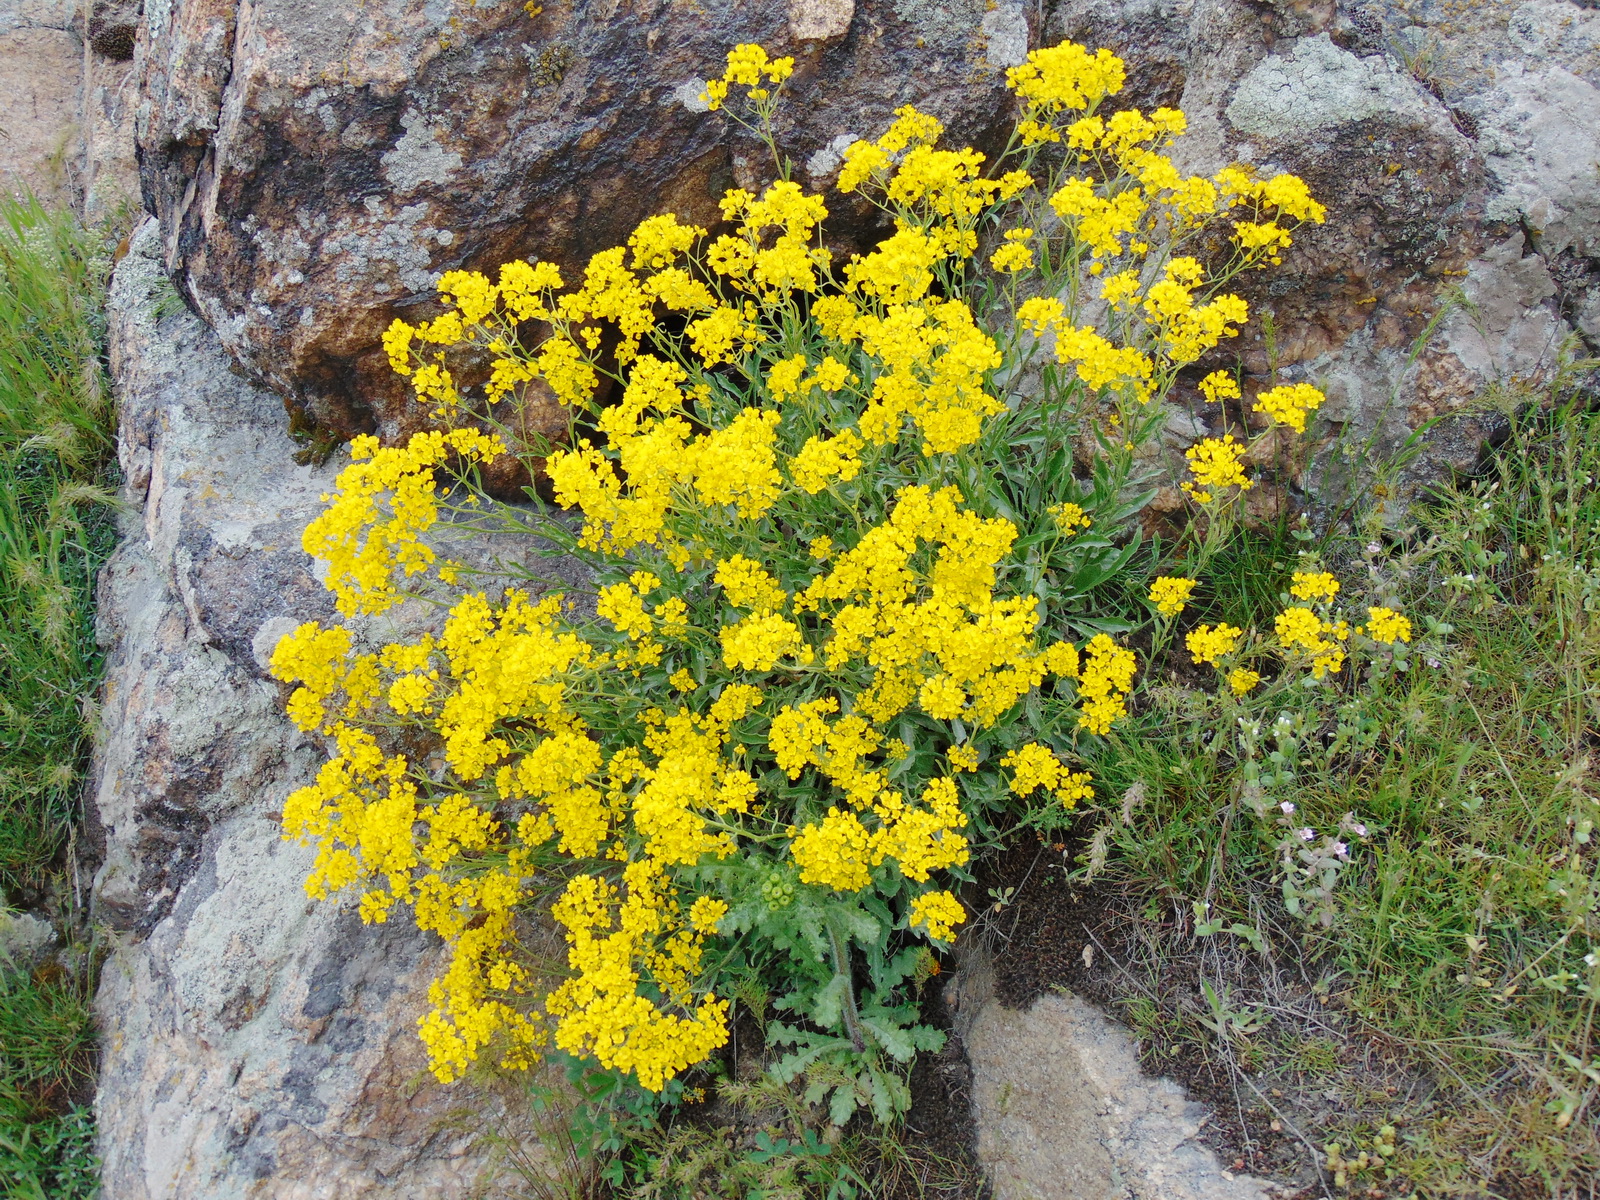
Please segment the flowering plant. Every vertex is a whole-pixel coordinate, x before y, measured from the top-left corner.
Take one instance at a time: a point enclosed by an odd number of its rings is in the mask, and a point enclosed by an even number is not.
[[[380,614],[415,592],[452,593],[444,623],[418,638],[368,645],[356,625],[302,625],[273,654],[296,723],[327,738],[331,759],[284,807],[285,834],[317,844],[312,894],[359,886],[364,919],[384,922],[401,906],[451,947],[420,1029],[437,1076],[454,1080],[486,1051],[515,1068],[554,1048],[660,1091],[727,1040],[733,992],[769,987],[786,1019],[767,1028],[785,1080],[804,1074],[841,1123],[861,1103],[885,1120],[909,1101],[898,1065],[942,1038],[917,1022],[909,987],[967,916],[953,883],[1014,796],[1069,809],[1094,791],[1075,751],[1122,717],[1138,663],[1094,609],[1093,594],[1128,563],[1127,519],[1140,505],[1134,463],[1179,372],[1238,330],[1248,309],[1224,287],[1238,272],[1276,262],[1298,224],[1325,216],[1298,179],[1229,167],[1212,177],[1182,176],[1161,150],[1185,129],[1181,112],[1098,112],[1124,81],[1119,59],[1069,44],[1035,52],[1010,75],[1024,118],[996,163],[972,149],[940,149],[941,123],[907,106],[880,138],[848,148],[837,186],[879,206],[893,230],[871,250],[835,265],[820,236],[827,203],[790,180],[783,161],[765,192],[728,191],[719,234],[659,215],[592,260],[575,288],[549,263],[508,262],[495,279],[456,270],[439,280],[442,316],[387,331],[386,352],[443,428],[388,448],[358,437],[329,507],[304,534],[347,618]],[[571,438],[541,455],[559,513],[490,501],[473,487],[474,471],[511,445],[481,414],[546,388],[572,410]],[[593,609],[511,574],[491,577],[439,553],[436,532],[451,525],[545,539],[594,571]],[[770,121],[793,62],[743,45],[705,94],[772,141]],[[1190,452],[1198,505],[1250,486],[1232,440],[1208,439]],[[564,932],[567,971],[552,985],[521,946],[526,914],[543,906]],[[1298,391],[1261,407],[1291,426],[1316,404]],[[1327,639],[1321,616],[1289,633],[1311,653]],[[1211,663],[1233,647],[1222,629],[1192,647]],[[1220,400],[1240,395],[1232,377],[1213,373],[1201,387]],[[1180,612],[1190,589],[1168,579],[1162,611]],[[480,384],[460,383],[473,361],[490,364]]]

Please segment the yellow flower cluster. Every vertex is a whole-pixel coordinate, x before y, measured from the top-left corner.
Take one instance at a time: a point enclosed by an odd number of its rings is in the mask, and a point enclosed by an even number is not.
[[[832,565],[795,596],[795,609],[817,613],[825,621],[823,651],[831,671],[870,666],[869,684],[855,697],[855,708],[875,722],[889,722],[914,702],[936,720],[963,719],[986,729],[1050,674],[1069,679],[1079,675],[1077,651],[1064,642],[1039,651],[1032,640],[1039,621],[1033,598],[994,599],[996,569],[1016,539],[1016,528],[1002,518],[981,518],[961,507],[961,494],[952,486],[933,492],[918,485],[900,490],[888,521],[867,531],[853,549],[834,556]],[[925,576],[915,566],[917,556],[934,551]]]
[[[1337,674],[1342,668],[1346,655],[1343,644],[1349,639],[1350,631],[1347,622],[1325,620],[1308,607],[1292,606],[1275,617],[1275,629],[1285,652],[1289,654],[1301,653],[1309,657],[1313,677],[1320,679],[1329,674]]]
[[[1397,642],[1410,642],[1412,634],[1412,626],[1408,619],[1393,609],[1381,606],[1368,608],[1369,621],[1359,628],[1375,642],[1392,645]]]
[[[1232,652],[1242,635],[1242,630],[1224,623],[1215,626],[1200,625],[1186,635],[1185,643],[1196,665],[1204,664],[1219,665],[1219,659]]]
[[[1076,503],[1065,502],[1047,507],[1047,512],[1053,517],[1058,528],[1062,534],[1068,536],[1087,528],[1092,522],[1083,508]]]
[[[771,59],[764,48],[755,44],[739,44],[728,53],[726,70],[720,79],[708,81],[700,98],[713,112],[721,108],[728,96],[731,85],[740,85],[748,88],[750,98],[757,101],[767,100],[770,93],[767,85],[780,85],[793,74],[794,61],[792,57]]]
[[[889,860],[905,878],[925,883],[932,872],[967,862],[969,841],[958,831],[968,824],[953,778],[930,780],[917,807],[909,805],[898,790],[883,789],[854,811],[832,806],[821,819],[790,830],[790,851],[802,881],[844,892],[858,891],[870,885],[873,869]]]
[[[965,910],[960,901],[948,891],[936,891],[921,895],[912,902],[909,915],[910,927],[923,927],[930,938],[936,941],[947,942],[951,940],[954,928],[965,921]]]
[[[1214,371],[1203,378],[1197,386],[1207,401],[1219,403],[1229,399],[1238,399],[1243,396],[1235,376],[1223,371]]]
[[[642,1087],[658,1092],[670,1078],[709,1055],[728,1040],[728,1003],[709,994],[697,999],[693,985],[701,967],[702,944],[721,914],[697,900],[687,916],[678,911],[677,896],[659,862],[647,859],[630,863],[623,872],[624,892],[602,879],[585,873],[572,879],[551,913],[565,929],[571,967],[578,973],[558,986],[546,999],[546,1009],[560,1021],[553,1036],[557,1046],[568,1053],[592,1057],[604,1067],[635,1073]],[[681,1013],[666,1011],[638,991],[641,978],[649,978]]]
[[[379,670],[421,670],[437,648],[426,638],[413,654],[354,655],[345,630],[325,630],[310,622],[279,642],[271,662],[275,676],[300,685],[292,709],[301,728],[316,728],[333,738],[338,752],[320,769],[315,782],[292,793],[284,803],[284,836],[315,840],[319,853],[306,887],[314,897],[353,885],[365,887],[359,909],[364,920],[383,922],[397,901],[412,904],[419,927],[440,934],[452,947],[450,963],[429,989],[432,1008],[419,1025],[435,1074],[445,1082],[459,1076],[482,1048],[499,1039],[503,1064],[526,1067],[547,1037],[538,1017],[502,999],[528,990],[528,973],[513,957],[512,912],[533,872],[531,852],[549,836],[547,824],[526,819],[513,831],[467,796],[452,792],[433,805],[422,802],[413,766],[403,754],[386,754],[369,731],[347,723],[380,702]],[[447,868],[456,857],[492,854],[497,865],[473,877],[461,878]],[[336,697],[342,697],[336,713],[326,707]]]
[[[891,905],[897,927],[948,942],[966,912],[934,876],[968,862],[971,806],[1001,789],[983,773],[1004,771],[1014,796],[1047,792],[1066,809],[1093,795],[1091,776],[1010,730],[1024,699],[1075,712],[1077,730],[1103,737],[1126,712],[1139,662],[1105,633],[1080,646],[1045,635],[1032,570],[1040,547],[1069,557],[1102,549],[1084,506],[1035,491],[1023,514],[978,492],[996,461],[992,421],[1012,419],[995,383],[1015,331],[978,318],[960,288],[996,209],[1037,184],[968,148],[940,148],[941,122],[905,106],[882,137],[848,148],[836,187],[886,211],[893,224],[878,245],[837,265],[823,235],[826,202],[788,179],[723,195],[718,232],[657,215],[590,260],[570,287],[550,263],[508,262],[496,277],[456,270],[440,277],[441,316],[387,329],[384,350],[437,421],[460,424],[545,387],[582,414],[543,465],[556,504],[582,513],[575,540],[599,574],[592,610],[505,584],[456,596],[435,631],[368,651],[348,629],[303,625],[273,655],[296,725],[326,737],[336,752],[284,805],[284,834],[316,843],[311,893],[359,887],[363,918],[383,922],[401,905],[450,947],[419,1028],[437,1076],[453,1080],[492,1047],[509,1066],[526,1066],[550,1043],[656,1090],[725,1043],[730,1012],[707,941],[749,912],[723,882],[754,863],[783,903]],[[1324,216],[1298,180],[1229,169],[1211,178],[1183,177],[1160,151],[1186,128],[1176,110],[1096,114],[1125,81],[1120,59],[1069,44],[1034,52],[1009,77],[1024,109],[1020,144],[1061,143],[1079,173],[1033,195],[1061,220],[1006,229],[990,257],[1019,328],[1050,337],[1071,389],[1143,404],[1246,320],[1245,302],[1222,290],[1236,271],[1281,254],[1296,224]],[[505,452],[497,438],[462,427],[387,447],[359,438],[329,506],[304,534],[346,616],[384,612],[429,568],[450,588],[458,574],[426,541],[449,504],[488,524],[488,504],[439,484]],[[727,108],[737,87],[770,147],[772,105],[795,63],[741,44],[703,94],[710,109]],[[568,972],[552,988],[517,942],[517,915],[553,877],[566,882],[550,911],[565,933]],[[1083,259],[1113,318],[1089,324],[1074,291],[1017,299],[1035,266]],[[1247,487],[1241,446],[1224,437],[1189,450],[1196,500]],[[1347,635],[1309,609],[1290,609],[1278,631],[1285,648],[1327,656]],[[1212,220],[1233,222],[1232,258],[1151,251],[1161,238],[1188,238]],[[1224,624],[1187,635],[1196,662],[1219,662],[1241,635]],[[1160,578],[1150,599],[1168,617],[1182,612],[1195,581]],[[1377,642],[1408,639],[1406,619],[1375,607],[1364,630]],[[1238,398],[1233,378],[1215,372],[1200,385],[1210,399]],[[1294,392],[1272,414],[1287,425],[1316,406]],[[1241,669],[1228,677],[1240,694],[1259,680]]]
[[[1126,76],[1123,62],[1108,50],[1102,49],[1092,53],[1076,43],[1064,42],[1057,46],[1030,52],[1023,64],[1008,70],[1007,84],[1025,107],[1018,133],[1026,145],[1059,140],[1061,136],[1054,126],[1054,118],[1062,112],[1091,109],[1107,96],[1116,94],[1122,89]]]
[[[1005,232],[1003,244],[990,256],[990,265],[999,271],[1012,274],[1032,269],[1035,264],[1035,256],[1027,241],[1035,235],[1032,228],[1016,228]]]
[[[1161,576],[1154,580],[1149,589],[1149,600],[1161,615],[1171,617],[1181,614],[1196,585],[1197,580],[1181,577]]]
[[[1276,387],[1260,393],[1255,400],[1255,409],[1298,433],[1304,433],[1308,416],[1319,408],[1325,401],[1325,394],[1308,384],[1299,383],[1291,385]]]
[[[1181,483],[1180,487],[1202,506],[1213,503],[1221,492],[1228,488],[1237,488],[1241,493],[1254,485],[1244,472],[1243,459],[1246,447],[1236,442],[1230,434],[1220,439],[1207,437],[1184,453],[1194,480]]]
[[[289,705],[300,724],[337,736],[342,753],[286,805],[285,831],[319,842],[319,860],[309,885],[316,893],[365,882],[364,915],[382,920],[396,901],[414,904],[420,922],[452,942],[452,965],[435,985],[423,1032],[440,1078],[453,1078],[494,1038],[507,1041],[506,1062],[524,1062],[546,1035],[539,1019],[501,998],[527,987],[508,916],[542,846],[579,858],[612,857],[628,863],[621,891],[597,875],[558,905],[576,975],[546,999],[556,1045],[632,1072],[651,1087],[710,1051],[725,1034],[725,1004],[687,991],[709,919],[686,916],[662,871],[735,852],[735,836],[710,824],[750,810],[758,792],[753,775],[724,756],[730,727],[761,705],[761,692],[744,684],[726,686],[705,714],[645,712],[642,745],[606,753],[574,706],[615,660],[563,625],[559,597],[538,601],[512,591],[498,604],[470,594],[453,607],[441,635],[358,655],[347,631],[308,625],[279,645],[273,664],[278,677],[300,685]],[[938,720],[959,718],[985,729],[1050,674],[1078,679],[1082,726],[1103,733],[1121,713],[1134,670],[1133,655],[1101,635],[1080,654],[1067,642],[1038,649],[1034,600],[994,598],[996,570],[1017,536],[1009,522],[966,511],[957,489],[902,488],[890,514],[791,596],[759,561],[737,553],[718,562],[713,578],[729,605],[749,614],[721,629],[725,663],[735,671],[767,672],[788,655],[806,663],[814,652],[801,621],[814,622],[819,651],[842,678],[867,671],[844,716],[834,698],[781,708],[766,739],[778,766],[795,776],[813,766],[840,798],[825,816],[790,830],[790,852],[805,884],[859,891],[886,862],[915,883],[967,860],[966,815],[953,777],[930,779],[915,802],[888,784],[886,764],[905,750],[885,728],[913,703]],[[405,716],[422,719],[438,738],[443,761],[462,786],[491,777],[497,797],[523,811],[513,828],[461,792],[429,807],[406,755],[384,753],[372,735],[346,722],[378,725]],[[599,590],[596,613],[640,654],[689,628],[681,598],[651,603],[663,583],[652,571],[638,570]],[[1043,781],[1068,806],[1090,793],[1087,776],[1059,769]],[[947,935],[957,914],[947,912],[927,928]],[[461,878],[451,866],[469,862],[480,869]],[[412,834],[420,822],[431,831],[420,845]],[[645,997],[644,980],[667,999]]]
[[[1080,704],[1079,726],[1097,734],[1108,734],[1112,724],[1126,714],[1126,701],[1137,667],[1135,656],[1131,651],[1116,645],[1108,635],[1098,634],[1085,646],[1084,659],[1078,681]]]
[[[1196,361],[1223,338],[1237,336],[1238,326],[1248,319],[1248,307],[1243,299],[1231,294],[1222,294],[1205,303],[1196,304],[1194,290],[1202,282],[1203,272],[1198,260],[1188,257],[1177,257],[1167,264],[1164,278],[1150,285],[1144,296],[1143,305],[1151,324],[1158,332],[1166,359],[1174,365],[1184,365]]]
[[[1092,798],[1092,776],[1085,772],[1071,772],[1049,748],[1038,743],[1028,743],[1001,757],[1001,765],[1013,771],[1010,789],[1017,796],[1027,797],[1041,787],[1051,792],[1069,811],[1079,800]]]
[[[1308,602],[1289,606],[1274,618],[1279,653],[1286,659],[1302,662],[1316,680],[1340,673],[1349,653],[1348,646],[1352,632],[1362,634],[1382,646],[1411,641],[1412,629],[1409,619],[1390,607],[1368,607],[1368,621],[1352,630],[1350,623],[1333,612],[1330,605],[1342,589],[1338,580],[1329,571],[1294,571],[1289,592],[1294,599]],[[1187,634],[1184,641],[1194,663],[1223,667],[1223,660],[1240,648],[1245,631],[1225,623],[1198,626]],[[1238,665],[1226,673],[1226,683],[1236,696],[1246,695],[1262,681],[1257,671]]]
[[[1340,585],[1334,576],[1327,572],[1315,572],[1295,571],[1292,576],[1290,594],[1295,598],[1309,601],[1332,600],[1340,590]]]
[[[339,611],[346,615],[382,613],[398,601],[397,580],[424,572],[438,557],[421,537],[438,522],[434,473],[454,456],[467,463],[484,462],[506,452],[500,440],[467,428],[444,432],[415,434],[404,447],[380,448],[377,438],[364,434],[351,441],[351,464],[340,472],[330,506],[307,526],[301,539],[305,553],[328,562],[328,585],[335,594]]]

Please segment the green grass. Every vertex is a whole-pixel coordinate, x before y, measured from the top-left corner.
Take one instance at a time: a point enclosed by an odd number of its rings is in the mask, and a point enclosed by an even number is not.
[[[86,977],[48,969],[34,974],[12,971],[0,975],[0,1130],[0,1195],[9,1200],[29,1200],[33,1197],[67,1200],[93,1195],[97,1182],[92,1116],[85,1107],[93,1078],[93,1029]]]
[[[101,358],[104,266],[98,240],[66,216],[7,199],[0,206],[0,888],[13,895],[19,887],[36,887],[69,836],[84,758],[86,724],[101,666],[92,631],[92,574],[108,552],[115,533],[103,483],[113,450],[110,400]]]
[[[1398,1125],[1394,1152],[1353,1179],[1427,1195],[1563,1195],[1600,1175],[1600,416],[1572,404],[1521,420],[1486,477],[1449,491],[1398,538],[1376,526],[1336,532],[1316,547],[1347,585],[1397,589],[1420,633],[1426,617],[1445,623],[1405,671],[1362,675],[1347,669],[1336,687],[1309,690],[1256,715],[1268,726],[1283,712],[1297,728],[1253,807],[1232,722],[1206,690],[1158,664],[1146,673],[1151,701],[1094,766],[1107,797],[1111,850],[1105,877],[1143,907],[1148,925],[1209,903],[1209,920],[1240,923],[1265,935],[1277,967],[1318,983],[1338,1017],[1340,1041],[1280,1010],[1266,1009],[1269,1033],[1252,1039],[1204,1031],[1206,1019],[1165,1007],[1167,1039],[1203,1041],[1205,1053],[1252,1065],[1264,1035],[1280,1039],[1293,1069],[1316,1068],[1315,1088],[1361,1082],[1337,1063],[1358,1046],[1383,1045],[1433,1099],[1410,1107],[1379,1094],[1363,1117],[1329,1115],[1308,1141],[1369,1144],[1388,1104]],[[1245,538],[1213,563],[1213,611],[1190,616],[1269,627],[1297,548],[1280,537]],[[1281,802],[1296,805],[1294,823],[1329,832],[1352,811],[1370,833],[1330,881],[1329,902],[1287,911]],[[1154,960],[1191,955],[1239,1007],[1273,999],[1249,981],[1261,964],[1237,938],[1227,953],[1196,950],[1209,936],[1191,923],[1152,937]],[[1115,798],[1138,782],[1145,800],[1128,824],[1115,811]],[[1141,1028],[1161,1023],[1139,996]]]
[[[63,852],[73,836],[101,666],[93,635],[93,578],[115,539],[108,484],[114,446],[111,405],[103,363],[103,300],[106,265],[102,238],[81,228],[69,215],[0,197],[0,904],[28,904],[69,913],[65,932],[76,935],[71,896],[62,876]],[[93,1077],[92,954],[78,947],[33,971],[0,961],[0,1197],[67,1199],[92,1196],[97,1187],[91,1116],[85,1107]]]

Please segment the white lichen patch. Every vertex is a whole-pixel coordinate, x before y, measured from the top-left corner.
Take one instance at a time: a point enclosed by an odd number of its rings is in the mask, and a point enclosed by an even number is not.
[[[439,141],[439,132],[435,122],[415,109],[408,109],[401,120],[404,132],[393,148],[381,157],[385,177],[399,194],[411,193],[427,183],[448,184],[453,173],[461,168],[463,160],[460,154],[448,149]]]
[[[838,135],[807,158],[805,168],[811,178],[819,180],[834,173],[842,164],[844,152],[859,138],[856,134],[847,132]]]
[[[1301,40],[1288,56],[1270,55],[1242,80],[1226,110],[1228,121],[1246,136],[1269,139],[1288,139],[1324,128],[1374,117],[1410,114],[1425,120],[1429,101],[1419,84],[1381,56],[1359,57],[1334,45],[1326,34]]]
[[[981,30],[985,40],[985,57],[988,65],[1001,69],[1017,66],[1025,61],[1029,48],[1029,29],[1025,9],[1017,0],[1000,4],[985,13],[981,23]]]

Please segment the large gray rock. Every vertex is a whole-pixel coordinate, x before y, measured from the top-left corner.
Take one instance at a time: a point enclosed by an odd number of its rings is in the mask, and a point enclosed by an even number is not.
[[[717,220],[716,200],[734,183],[758,185],[771,167],[763,147],[697,101],[703,78],[717,74],[734,44],[753,40],[798,60],[779,134],[781,149],[797,162],[838,163],[836,140],[880,131],[897,105],[916,102],[948,121],[955,137],[987,145],[1003,135],[1007,112],[1002,71],[1026,53],[1029,3],[958,0],[929,4],[895,0],[617,4],[615,0],[537,5],[495,0],[468,5],[349,4],[346,0],[149,0],[141,33],[144,96],[138,131],[145,191],[166,232],[166,261],[225,346],[258,377],[340,435],[370,429],[398,437],[424,416],[382,354],[378,335],[394,316],[428,305],[438,272],[539,256],[573,269],[594,252],[615,244],[643,217],[668,208],[705,225]],[[548,434],[565,427],[554,402],[532,405],[531,426]]]
[[[137,232],[113,282],[111,305],[113,366],[121,409],[120,453],[130,514],[123,542],[100,579],[100,622],[109,657],[90,809],[103,861],[94,885],[94,916],[115,935],[97,999],[104,1058],[97,1103],[106,1200],[476,1197],[505,1194],[506,1180],[478,1136],[497,1126],[533,1143],[525,1110],[468,1086],[442,1087],[428,1075],[415,1027],[440,960],[440,942],[403,921],[364,927],[348,898],[313,903],[302,890],[313,852],[281,840],[278,816],[286,793],[309,780],[325,754],[282,715],[283,693],[262,665],[280,633],[331,608],[298,539],[337,467],[296,466],[278,399],[238,378],[210,331],[171,301],[154,221]]]

